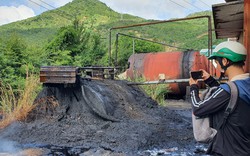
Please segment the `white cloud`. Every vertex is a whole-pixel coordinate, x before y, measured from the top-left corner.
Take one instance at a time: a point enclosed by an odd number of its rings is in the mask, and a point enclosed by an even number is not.
[[[211,4],[223,3],[226,1],[222,0],[212,0],[208,1],[204,0],[192,0],[157,0],[151,1],[153,0],[99,0],[105,3],[111,8],[116,11],[122,13],[126,13],[142,17],[146,19],[157,19],[161,20],[173,18],[181,18],[186,16],[191,13],[196,12],[208,10],[211,10]]]
[[[153,3],[152,0],[121,0],[117,1],[107,0],[100,0],[105,3],[111,8],[118,12],[130,14],[142,17],[146,19],[162,19],[167,16],[171,18],[171,17],[175,17],[175,18],[184,16],[185,14],[185,12],[178,7],[180,6],[177,6],[169,1],[155,0]],[[167,9],[170,8],[172,9]]]
[[[198,12],[204,10],[211,10],[212,4],[225,3],[225,0],[208,0],[210,1],[204,0],[170,0],[99,0],[105,3],[112,9],[120,13],[125,13],[141,17],[147,19],[151,19],[166,20],[172,18],[182,18],[186,16],[191,13]],[[39,14],[45,11],[60,7],[74,0],[34,0],[30,1],[26,0],[17,0],[18,4],[15,4],[16,7],[12,6],[8,6],[6,5],[14,5],[13,3],[9,4],[10,0],[0,0],[0,4],[4,4],[4,6],[0,6],[0,25],[31,17]]]
[[[24,5],[21,5],[17,7],[12,6],[8,7],[10,6],[0,6],[0,25],[1,25],[13,22],[35,16],[35,15],[34,11],[30,8]]]

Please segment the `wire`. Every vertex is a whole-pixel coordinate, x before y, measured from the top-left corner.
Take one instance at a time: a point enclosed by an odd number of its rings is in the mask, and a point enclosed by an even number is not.
[[[182,5],[171,0],[168,0],[175,4],[184,8],[193,12],[194,12],[194,11]]]
[[[51,10],[47,8],[46,7],[41,5],[38,3],[31,0],[28,0],[31,2],[47,10]]]
[[[45,4],[49,6],[54,9],[58,9],[57,8],[53,6],[42,0],[38,0]],[[74,17],[76,17],[72,15],[65,12],[66,11],[58,10],[59,11],[69,16]]]
[[[186,0],[182,0],[184,1],[190,5],[194,7],[199,10],[203,11],[203,10],[196,6]]]
[[[44,0],[38,0],[45,4],[55,9],[57,9],[55,7],[51,5],[46,2],[42,1]]]
[[[204,2],[205,1],[199,0],[201,2],[210,8],[211,6]]]
[[[31,0],[28,0],[31,2],[45,9],[50,10],[50,9],[38,3]],[[59,14],[57,14],[55,11],[56,14],[67,19],[69,20],[73,20],[64,16],[62,16]]]
[[[170,47],[179,49],[188,50],[187,48],[184,48],[171,45],[160,42],[154,41],[147,39],[143,38],[130,35],[122,33],[118,33],[116,34],[124,36],[137,39],[146,41],[154,43],[159,44]]]

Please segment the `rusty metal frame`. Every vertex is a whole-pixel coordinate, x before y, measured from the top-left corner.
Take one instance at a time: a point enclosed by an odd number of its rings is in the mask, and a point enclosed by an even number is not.
[[[244,39],[244,44],[247,50],[247,56],[245,70],[246,72],[250,72],[250,27],[249,29],[250,25],[250,2],[249,0],[245,0],[244,3],[244,24],[243,26],[245,31],[244,32],[244,37],[243,41]]]
[[[159,24],[171,22],[175,22],[179,21],[190,20],[202,18],[204,18],[208,19],[208,47],[209,53],[208,51],[208,56],[210,56],[212,52],[212,28],[211,17],[209,16],[199,16],[195,17],[181,18],[177,19],[167,20],[153,22],[141,23],[132,25],[128,25],[124,26],[113,27],[109,29],[109,45],[108,49],[109,55],[109,65],[111,65],[111,59],[112,61],[111,54],[112,34],[112,30],[122,29],[134,27],[139,27],[143,26]],[[208,64],[208,69],[211,69],[213,68],[210,68],[210,64]],[[117,62],[117,60],[114,61]]]
[[[137,39],[149,42],[158,44],[170,47],[177,48],[177,49],[190,50],[185,48],[184,48],[171,45],[160,42],[154,41],[144,38],[134,36],[122,33],[117,33],[116,36],[116,45],[115,56],[114,65],[117,66],[117,61],[118,47],[119,35],[128,37]]]

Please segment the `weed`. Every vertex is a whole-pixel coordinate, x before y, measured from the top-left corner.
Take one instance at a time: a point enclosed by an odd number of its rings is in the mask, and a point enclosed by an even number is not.
[[[13,122],[16,121],[25,119],[30,111],[36,106],[33,104],[34,100],[38,93],[41,88],[40,86],[39,80],[37,76],[31,75],[29,77],[28,73],[26,79],[25,84],[25,88],[17,93],[14,93],[10,85],[0,84],[0,111],[2,114],[3,119],[1,120],[0,121],[0,129],[1,129],[7,126]]]
[[[161,105],[163,105],[165,102],[165,95],[169,92],[169,88],[168,85],[164,84],[150,84],[146,85],[143,85],[139,86],[146,92],[146,94],[156,101]],[[142,77],[138,77],[133,81],[138,82],[145,82],[146,80],[146,79]]]

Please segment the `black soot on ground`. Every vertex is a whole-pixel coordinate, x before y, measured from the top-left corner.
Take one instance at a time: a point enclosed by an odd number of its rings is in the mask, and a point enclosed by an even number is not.
[[[4,152],[10,153],[12,152],[17,153],[21,150],[34,149],[39,149],[39,155],[79,155],[83,156],[94,155],[112,155],[131,156],[138,155],[142,156],[147,155],[200,155],[204,154],[205,147],[200,145],[195,142],[192,134],[191,113],[190,109],[176,111],[168,108],[159,106],[156,102],[149,97],[137,86],[131,86],[127,85],[127,81],[113,80],[95,80],[89,81],[85,80],[81,80],[80,84],[73,86],[55,85],[45,86],[36,99],[34,103],[36,106],[25,121],[16,122],[0,132],[1,138],[11,143],[15,142],[14,151],[9,150],[5,151],[0,149],[0,154]],[[182,114],[190,114],[190,116]]]

